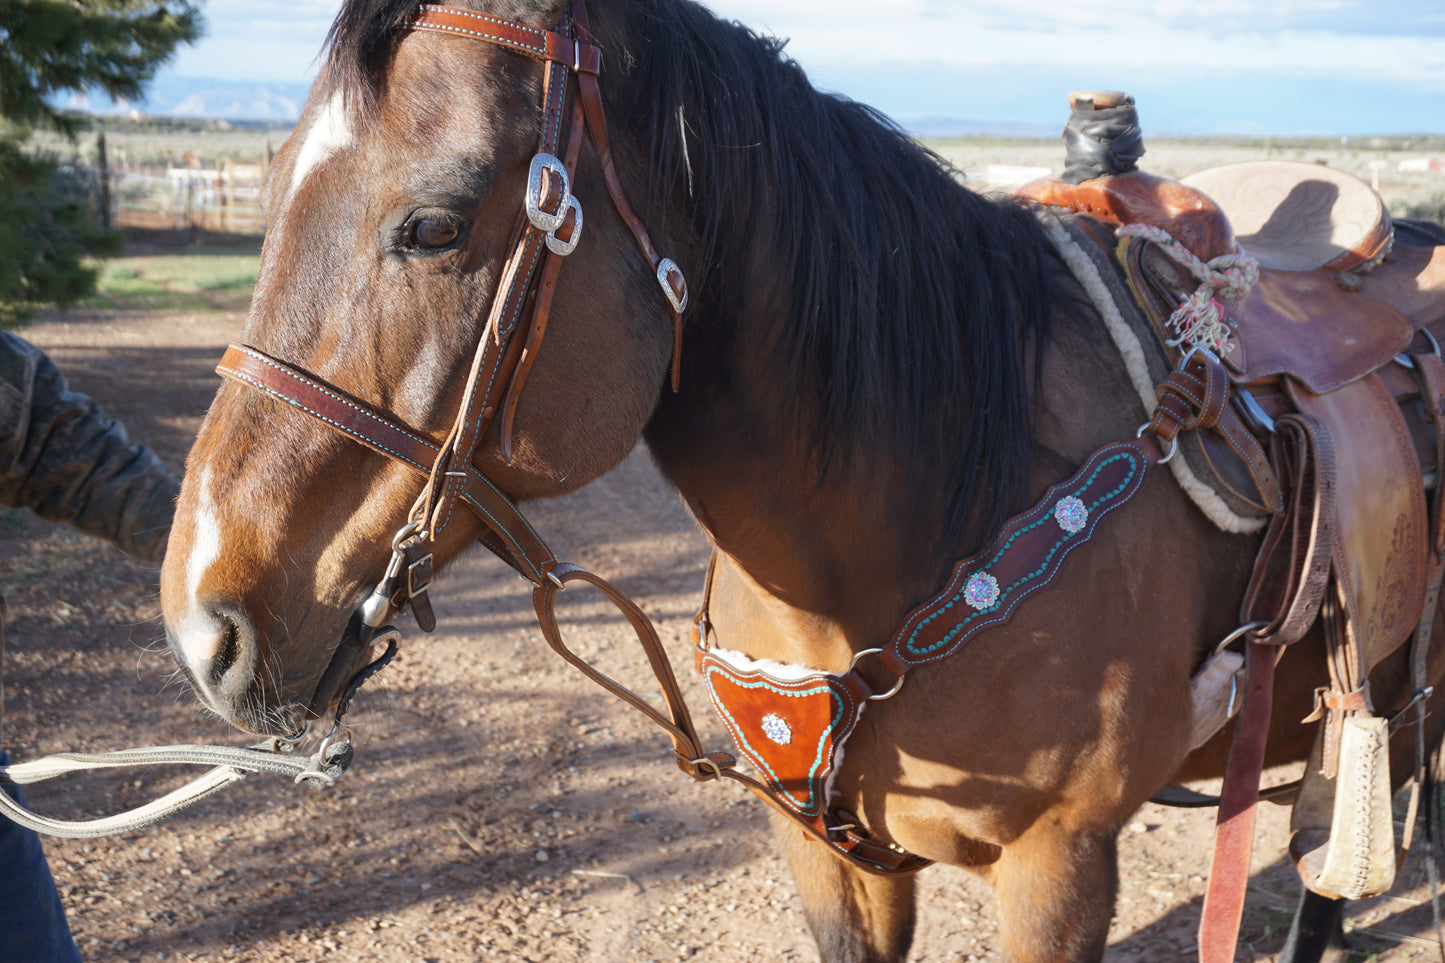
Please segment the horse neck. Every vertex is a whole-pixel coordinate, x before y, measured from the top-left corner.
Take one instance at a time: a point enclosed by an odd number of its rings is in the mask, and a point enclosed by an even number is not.
[[[936,580],[942,566],[910,549],[937,541],[926,519],[942,509],[909,502],[902,475],[883,459],[851,458],[820,475],[815,457],[800,443],[801,432],[780,414],[788,410],[776,381],[759,381],[721,393],[711,371],[686,369],[684,397],[666,400],[646,432],[652,454],[715,544],[723,569],[713,616],[721,599],[731,597],[734,605],[761,607],[746,631],[750,654],[779,661],[817,665],[846,661],[846,653],[891,630],[895,614]]]
[[[665,396],[646,434],[659,464],[680,490],[729,563],[774,610],[802,613],[850,640],[876,636],[877,622],[935,588],[951,557],[1010,507],[993,492],[1016,489],[1029,440],[1019,345],[1029,334],[1017,321],[1044,311],[1034,222],[963,191],[919,148],[864,107],[817,93],[777,48],[691,4],[654,0],[656,17],[634,16],[615,45],[635,44],[635,70],[609,90],[609,111],[620,120],[617,150],[652,223],[680,250],[694,290],[685,330],[681,395]],[[967,407],[971,383],[991,398],[989,423],[970,423]],[[667,31],[641,44],[644,30]]]

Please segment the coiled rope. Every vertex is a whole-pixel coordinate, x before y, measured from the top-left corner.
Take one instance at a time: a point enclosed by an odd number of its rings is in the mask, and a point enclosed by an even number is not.
[[[1122,226],[1117,232],[1118,237],[1138,237],[1155,243],[1170,257],[1187,269],[1201,285],[1183,300],[1167,321],[1177,337],[1167,342],[1170,347],[1205,347],[1218,355],[1226,351],[1232,333],[1217,298],[1238,302],[1246,297],[1258,281],[1259,267],[1257,258],[1245,252],[1223,255],[1205,262],[1162,229],[1143,223]]]

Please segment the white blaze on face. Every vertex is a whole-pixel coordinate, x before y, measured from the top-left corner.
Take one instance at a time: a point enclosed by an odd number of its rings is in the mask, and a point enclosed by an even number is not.
[[[313,170],[319,166],[336,151],[351,144],[353,137],[342,93],[338,90],[316,116],[307,133],[296,160],[293,170],[290,190],[293,195]]]
[[[196,506],[193,514],[194,528],[190,554],[186,562],[186,608],[178,628],[179,643],[193,670],[199,670],[200,664],[218,655],[224,627],[218,617],[203,606],[198,596],[206,572],[221,555],[221,532],[211,492],[211,470],[207,467],[201,476]]]

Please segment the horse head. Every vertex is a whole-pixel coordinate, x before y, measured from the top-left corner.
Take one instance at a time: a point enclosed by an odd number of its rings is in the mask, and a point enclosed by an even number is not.
[[[597,148],[568,120],[581,116],[576,70],[494,38],[482,44],[455,28],[420,29],[409,23],[421,7],[395,0],[349,0],[332,28],[330,54],[297,127],[269,168],[263,196],[269,225],[254,298],[243,338],[256,357],[295,366],[340,403],[382,411],[432,446],[443,446],[458,416],[479,345],[518,338],[505,370],[525,374],[525,386],[482,413],[490,427],[469,452],[469,463],[513,499],[548,497],[576,489],[617,463],[636,442],[666,380],[674,337],[655,266],[640,257],[628,223],[610,202]],[[218,391],[189,458],[163,575],[162,602],[171,647],[205,705],[248,731],[292,734],[338,699],[341,686],[369,655],[357,641],[357,606],[388,568],[392,535],[405,526],[427,485],[426,476],[337,434],[298,404],[232,381]],[[540,279],[550,253],[518,246],[528,227],[524,198],[564,216],[573,197],[588,202],[585,238],[551,279]],[[576,36],[566,0],[532,0],[497,11],[521,43]],[[482,528],[470,515],[429,532],[436,563],[443,564],[476,540]],[[526,341],[526,321],[551,283],[545,352]],[[575,161],[570,181],[555,160],[535,161],[548,136]],[[531,283],[503,307],[503,287],[520,275]],[[577,211],[553,235],[580,232]],[[487,15],[465,23],[501,23]]]

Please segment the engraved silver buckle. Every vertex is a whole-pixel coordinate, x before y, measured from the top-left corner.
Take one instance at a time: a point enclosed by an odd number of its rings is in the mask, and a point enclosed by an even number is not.
[[[657,267],[656,276],[666,298],[676,312],[680,314],[684,312],[689,302],[689,296],[685,276],[676,262],[669,258],[662,258]],[[668,275],[675,269],[683,280],[683,292],[681,299],[677,296],[668,280]]]
[[[545,240],[546,245],[551,252],[560,256],[567,256],[575,250],[580,239],[583,225],[583,214],[581,205],[575,196],[569,195],[562,210],[562,217],[564,224],[568,209],[575,211],[575,222],[570,239],[566,241],[559,239],[555,233],[556,228],[547,233]]]
[[[526,212],[530,222],[539,232],[552,233],[564,224],[570,198],[570,181],[565,167],[561,161],[551,154],[539,153],[532,160],[529,168],[527,188],[525,200]],[[544,170],[551,173],[561,181],[561,201],[556,215],[541,209],[542,174]]]

